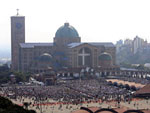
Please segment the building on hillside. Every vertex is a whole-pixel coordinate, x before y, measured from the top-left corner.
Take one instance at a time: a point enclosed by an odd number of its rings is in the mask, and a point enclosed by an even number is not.
[[[140,38],[141,37],[136,36],[133,41],[133,52],[134,54],[138,52],[137,51],[143,47],[144,45],[144,39]]]
[[[115,65],[116,53],[116,49],[113,43],[109,42],[104,43],[100,42],[81,42],[81,38],[78,33],[76,29],[68,23],[66,23],[57,30],[54,39],[55,40],[51,43],[25,43],[25,18],[26,17],[17,15],[11,17],[11,47],[12,65],[11,65],[13,70],[24,72],[34,72],[36,73],[45,72],[48,67],[52,68],[56,70],[60,70],[64,68],[77,68],[90,67],[95,68],[101,66],[105,66],[106,63],[107,66],[111,66]],[[101,55],[105,55],[107,57],[105,63],[102,61]]]
[[[118,53],[125,50],[125,51],[128,50],[126,51],[131,51],[131,53],[136,54],[138,52],[142,52],[140,53],[145,52],[149,51],[147,52],[149,52],[150,46],[148,42],[146,41],[148,40],[145,40],[137,36],[132,40],[130,39],[125,39],[124,42],[124,44],[120,44],[120,41],[121,40],[117,41],[116,46],[116,53]]]
[[[120,52],[120,49],[123,44],[123,40],[119,40],[118,42],[117,40],[116,47],[116,53]]]
[[[132,45],[132,40],[131,39],[127,39],[124,41],[124,45]]]

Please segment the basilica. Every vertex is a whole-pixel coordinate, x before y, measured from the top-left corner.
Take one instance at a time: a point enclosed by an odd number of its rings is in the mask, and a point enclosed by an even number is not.
[[[116,53],[116,49],[113,43],[109,42],[81,42],[81,38],[79,34],[75,28],[68,23],[66,23],[57,29],[52,43],[26,43],[25,40],[25,18],[26,17],[17,15],[11,17],[11,55],[12,63],[11,67],[13,71],[14,70],[22,72],[32,72],[36,73],[43,72],[49,68],[52,69],[57,70],[61,70],[66,68],[71,69],[81,68],[88,67],[96,68],[99,67],[111,67],[115,66]]]

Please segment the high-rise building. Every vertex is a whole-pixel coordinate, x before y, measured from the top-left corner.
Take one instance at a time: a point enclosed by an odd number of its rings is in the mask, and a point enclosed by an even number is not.
[[[127,39],[124,41],[124,45],[132,45],[132,40],[131,39]]]
[[[116,42],[116,51],[117,53],[120,52],[120,48],[123,44],[123,40],[120,40]]]
[[[136,36],[133,41],[133,45],[132,43],[133,47],[133,52],[134,54],[138,52],[137,51],[143,47],[144,45],[144,39],[140,38],[141,37]]]

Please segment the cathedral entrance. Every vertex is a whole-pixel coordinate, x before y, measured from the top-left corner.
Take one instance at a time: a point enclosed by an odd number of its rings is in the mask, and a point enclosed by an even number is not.
[[[78,65],[81,66],[85,66],[83,67],[87,66],[85,67],[91,67],[92,65],[92,54],[91,49],[90,49],[86,47],[82,48],[81,48],[78,53]]]

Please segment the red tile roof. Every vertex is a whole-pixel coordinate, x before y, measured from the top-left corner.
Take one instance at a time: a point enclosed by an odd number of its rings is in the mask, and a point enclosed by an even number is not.
[[[140,89],[141,90],[136,91],[135,95],[148,94],[150,94],[150,84],[147,84],[147,85]]]

